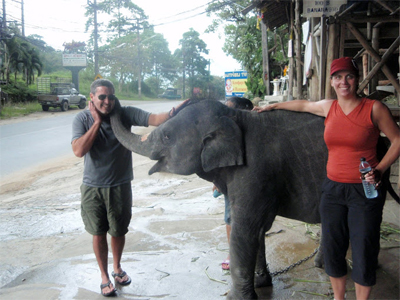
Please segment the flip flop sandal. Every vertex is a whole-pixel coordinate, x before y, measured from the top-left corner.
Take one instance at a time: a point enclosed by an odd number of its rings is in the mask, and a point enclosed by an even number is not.
[[[129,285],[131,283],[131,279],[128,275],[128,279],[125,281],[119,282],[121,281],[115,280],[116,285],[117,284],[119,284],[123,286]],[[119,277],[121,279],[125,276],[127,275],[125,271],[121,272],[123,273],[116,273],[112,272],[112,275],[114,279],[117,277]]]
[[[224,260],[222,263],[222,269],[225,270],[230,270],[230,261],[228,260]]]
[[[106,297],[114,296],[116,294],[116,290],[115,288],[111,291],[107,293],[103,293],[103,289],[107,287],[111,288],[110,285],[111,285],[111,281],[106,282],[108,283],[102,284],[100,286],[101,290],[101,294]]]

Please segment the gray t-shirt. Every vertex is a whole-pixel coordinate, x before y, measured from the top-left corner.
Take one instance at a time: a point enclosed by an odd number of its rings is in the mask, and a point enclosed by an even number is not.
[[[83,183],[88,186],[93,187],[110,187],[120,185],[133,180],[132,157],[132,153],[119,143],[112,130],[109,117],[106,117],[102,122],[97,136],[91,149],[84,155],[84,166]],[[122,107],[121,119],[125,127],[130,130],[131,126],[148,126],[148,120],[151,113],[145,111],[134,107]],[[86,133],[93,124],[94,120],[89,110],[84,110],[75,116],[72,126],[72,141],[80,137]]]

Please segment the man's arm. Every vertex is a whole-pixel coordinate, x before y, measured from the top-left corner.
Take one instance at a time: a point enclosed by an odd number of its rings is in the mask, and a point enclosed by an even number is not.
[[[164,113],[154,114],[150,114],[148,122],[149,125],[154,126],[158,126],[166,121],[170,118],[169,112],[162,112]]]
[[[157,114],[152,114],[149,116],[148,125],[154,126],[158,126],[174,116],[182,107],[186,105],[189,100],[190,99],[187,99],[179,104],[178,106],[172,108],[169,112],[165,112]]]

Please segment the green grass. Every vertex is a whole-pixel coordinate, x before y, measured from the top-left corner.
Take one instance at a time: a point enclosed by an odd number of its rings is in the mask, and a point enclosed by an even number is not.
[[[0,119],[7,119],[15,117],[22,116],[30,114],[34,112],[42,111],[42,107],[41,106],[38,102],[34,102],[24,103],[20,102],[22,103],[12,103],[6,104],[2,107],[0,115]]]
[[[36,112],[40,112],[43,110],[42,109],[41,105],[37,102],[20,102],[18,103],[8,103],[3,106],[0,111],[1,111],[0,116],[0,120],[3,120],[26,115]],[[120,99],[127,100],[137,100],[146,101],[155,100],[159,100],[161,99],[153,98],[149,98],[145,96],[142,96],[142,99],[139,99],[136,94],[136,96],[131,97],[131,99],[126,99],[122,98]]]

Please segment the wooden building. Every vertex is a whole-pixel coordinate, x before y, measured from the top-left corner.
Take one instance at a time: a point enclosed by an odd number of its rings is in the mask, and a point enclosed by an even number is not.
[[[362,73],[360,79],[360,86],[358,92],[372,98],[380,100],[389,95],[396,95],[395,102],[391,108],[394,115],[398,116],[400,102],[399,67],[400,63],[399,48],[400,10],[398,0],[351,1],[345,0],[254,0],[252,4],[242,12],[245,13],[256,8],[262,12],[263,22],[270,31],[287,23],[292,34],[291,44],[292,54],[289,64],[289,99],[303,98],[305,91],[308,99],[315,101],[326,98],[334,98],[334,92],[330,85],[330,65],[332,60],[344,56],[354,57]]]

